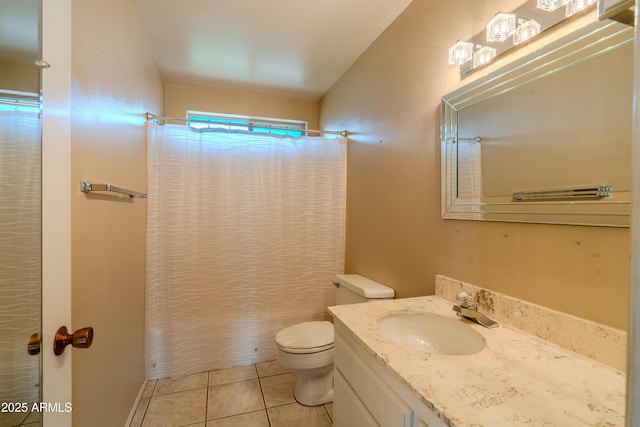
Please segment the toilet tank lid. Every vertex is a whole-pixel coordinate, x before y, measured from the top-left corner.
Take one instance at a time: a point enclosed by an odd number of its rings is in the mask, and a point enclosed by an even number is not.
[[[394,298],[395,293],[394,289],[388,287],[365,277],[355,274],[344,274],[342,275],[336,275],[337,281],[341,286],[345,286],[353,292],[370,299]]]

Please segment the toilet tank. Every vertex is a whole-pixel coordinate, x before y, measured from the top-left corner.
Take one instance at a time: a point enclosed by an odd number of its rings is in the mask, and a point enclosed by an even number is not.
[[[355,274],[345,274],[343,275],[337,275],[334,283],[336,287],[336,305],[340,305],[358,303],[374,300],[393,299],[395,294],[395,290],[365,277]]]

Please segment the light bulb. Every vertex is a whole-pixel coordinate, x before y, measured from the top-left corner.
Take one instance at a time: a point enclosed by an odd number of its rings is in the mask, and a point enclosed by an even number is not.
[[[487,42],[500,42],[504,41],[513,34],[516,28],[516,15],[514,14],[498,13],[487,25],[486,30],[487,38]]]
[[[473,44],[468,42],[458,40],[449,50],[449,64],[456,64],[461,65],[467,62],[472,58],[473,54]]]
[[[541,27],[539,23],[532,19],[523,22],[517,27],[513,37],[513,42],[515,46],[526,41],[530,39],[536,35],[540,33]]]
[[[566,4],[566,8],[565,17],[569,17],[585,9],[589,6],[595,4],[597,0],[569,0]]]
[[[554,11],[567,4],[568,0],[537,0],[537,8],[550,12]]]
[[[473,68],[476,68],[489,62],[496,56],[496,49],[488,46],[481,46],[473,55]]]

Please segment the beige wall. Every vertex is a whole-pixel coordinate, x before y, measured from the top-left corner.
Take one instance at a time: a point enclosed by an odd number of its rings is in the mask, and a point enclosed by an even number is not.
[[[0,61],[0,89],[5,89],[12,90],[35,93],[39,93],[39,69],[32,63],[24,63]]]
[[[114,184],[146,192],[146,147],[143,115],[147,111],[161,111],[163,90],[160,75],[148,46],[137,12],[130,0],[86,0],[73,2],[72,19],[72,124],[71,128],[72,152],[72,322],[75,329],[86,326],[94,327],[95,335],[92,347],[85,350],[73,349],[73,422],[79,426],[123,426],[143,381],[144,271],[146,200],[122,201],[106,196],[85,195],[79,191],[80,181],[85,179]]]
[[[280,96],[263,93],[249,92],[208,87],[182,85],[168,82],[165,86],[165,112],[168,117],[185,118],[187,110],[203,111],[228,114],[234,114],[261,117],[288,119],[307,121],[309,129],[317,129],[318,123],[318,102]]]
[[[370,47],[324,97],[320,107],[320,125],[324,128],[347,129],[355,133],[349,139],[346,256],[346,272],[362,274],[394,287],[400,298],[434,293],[434,275],[442,274],[578,316],[626,329],[629,250],[629,229],[444,220],[440,216],[439,113],[440,97],[460,85],[457,68],[446,63],[447,48],[458,39],[471,38],[498,10],[514,10],[522,0],[460,0],[441,2],[416,0]]]

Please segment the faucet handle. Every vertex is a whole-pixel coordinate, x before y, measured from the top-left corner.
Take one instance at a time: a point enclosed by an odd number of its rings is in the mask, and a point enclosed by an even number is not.
[[[460,306],[466,308],[471,306],[472,304],[472,298],[471,294],[466,291],[461,291],[456,295],[456,299],[460,304]]]

